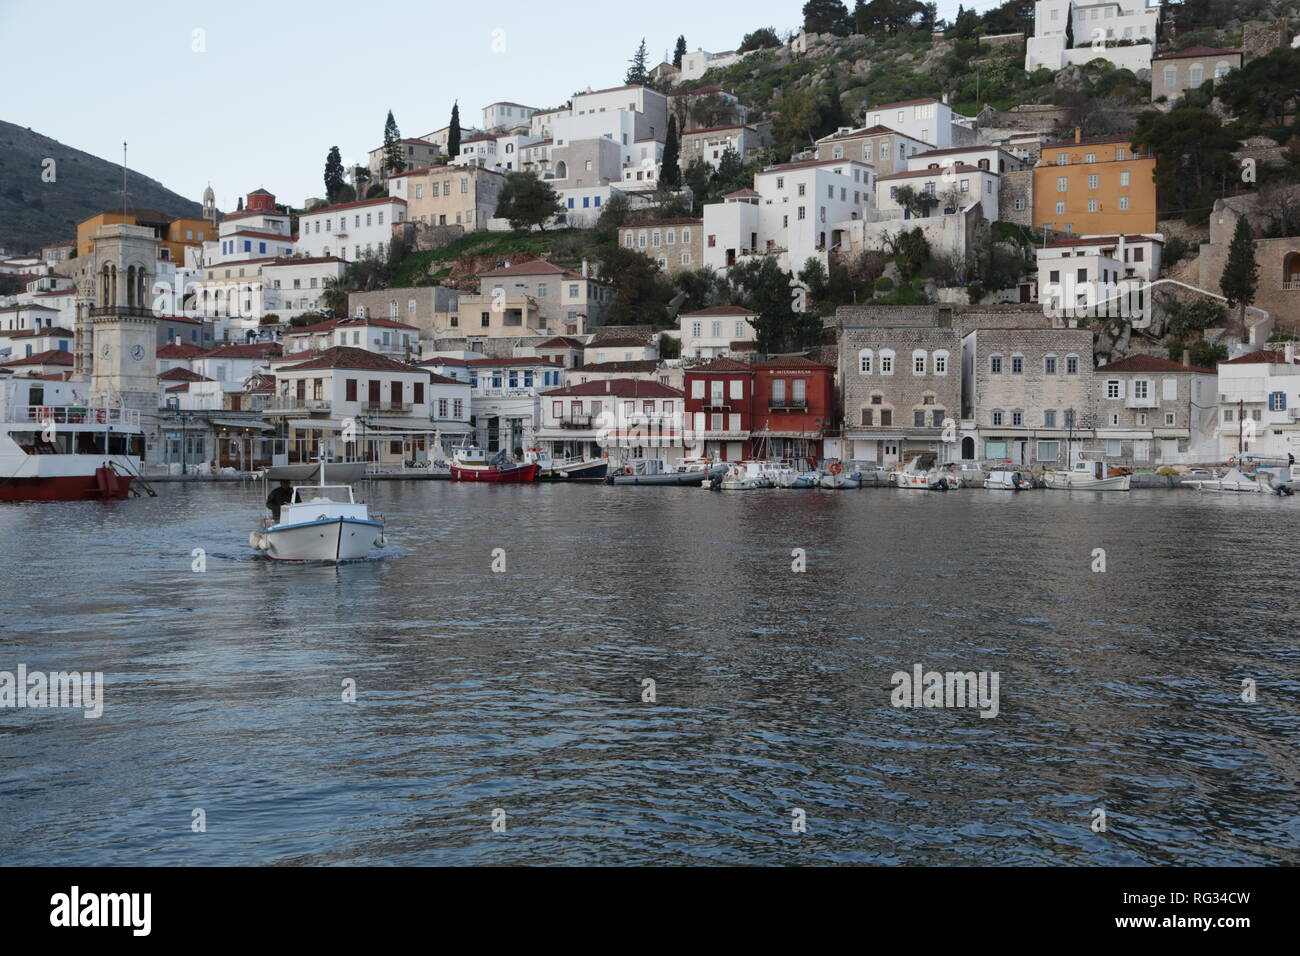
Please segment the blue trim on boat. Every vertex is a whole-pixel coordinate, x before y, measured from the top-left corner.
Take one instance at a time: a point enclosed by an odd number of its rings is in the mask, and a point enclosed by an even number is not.
[[[383,523],[364,519],[343,517],[328,519],[316,520],[289,525],[279,525],[266,529],[266,533],[332,523],[349,523],[365,525],[382,528]]]

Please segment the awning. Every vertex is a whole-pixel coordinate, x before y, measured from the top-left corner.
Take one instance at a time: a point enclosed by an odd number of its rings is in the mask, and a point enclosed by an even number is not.
[[[260,430],[274,430],[274,426],[268,424],[259,420],[252,420],[238,421],[234,420],[212,419],[209,423],[214,426],[219,426],[237,428],[250,428]]]

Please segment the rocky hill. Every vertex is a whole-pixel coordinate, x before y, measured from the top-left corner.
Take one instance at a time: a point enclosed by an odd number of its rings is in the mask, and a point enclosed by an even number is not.
[[[20,126],[0,121],[0,246],[12,254],[38,251],[41,244],[74,237],[77,222],[108,208],[121,206],[122,165],[110,162]],[[173,215],[199,215],[200,205],[165,188],[161,183],[132,171],[127,174],[128,201],[131,206],[156,210]],[[45,160],[55,160],[52,168]]]

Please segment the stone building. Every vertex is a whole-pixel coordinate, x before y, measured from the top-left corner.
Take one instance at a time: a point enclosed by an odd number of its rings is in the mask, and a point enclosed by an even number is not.
[[[1255,239],[1256,260],[1259,266],[1259,279],[1253,306],[1271,313],[1275,331],[1293,333],[1300,331],[1300,237]],[[1209,222],[1210,242],[1200,245],[1198,286],[1211,292],[1219,293],[1230,246],[1237,222],[1243,215],[1249,217],[1256,236],[1260,235],[1268,220],[1268,210],[1258,209],[1254,194],[1216,200]],[[1248,313],[1248,325],[1259,318],[1259,313]]]
[[[699,269],[703,264],[703,219],[686,217],[656,220],[650,219],[632,221],[619,228],[619,242],[626,248],[639,251],[656,261],[662,271],[671,274]]]
[[[403,322],[420,329],[420,340],[431,340],[437,337],[438,331],[448,328],[450,314],[455,313],[461,292],[441,286],[423,286],[419,287],[391,288],[365,292],[351,292],[348,296],[348,315],[354,317],[366,317]]]
[[[1086,455],[1133,467],[1150,467],[1217,460],[1216,439],[1218,397],[1216,370],[1177,363],[1159,356],[1135,355],[1097,368],[1093,377],[1095,428],[1085,446]]]
[[[1007,172],[1001,176],[1001,186],[998,197],[999,207],[998,220],[1028,227],[1033,226],[1033,205],[1034,169]]]
[[[1283,19],[1271,22],[1249,21],[1243,23],[1242,51],[1248,61],[1268,54],[1279,47],[1286,46],[1289,41],[1287,21]]]
[[[866,464],[889,465],[928,452],[937,453],[940,461],[957,460],[960,451],[956,423],[961,407],[961,334],[953,327],[951,309],[842,308],[834,321],[838,328],[840,397],[843,423],[841,457]]]
[[[1195,46],[1191,48],[1159,54],[1153,60],[1151,74],[1151,99],[1168,107],[1183,96],[1186,91],[1197,89],[1208,80],[1218,80],[1242,66],[1243,54],[1241,50],[1214,48],[1203,46]]]
[[[1083,426],[1088,419],[1092,391],[1093,359],[1092,331],[1065,327],[1042,329],[976,329],[963,337],[961,358],[962,414],[961,459],[1006,460],[1017,466],[1045,465],[1066,468],[1083,452]]]

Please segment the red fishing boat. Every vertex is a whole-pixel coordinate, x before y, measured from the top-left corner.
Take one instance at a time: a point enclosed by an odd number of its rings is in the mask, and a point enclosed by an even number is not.
[[[499,452],[489,460],[477,447],[454,448],[450,467],[452,480],[506,483],[524,483],[538,481],[540,466],[537,462],[519,464],[508,461],[504,451]]]

